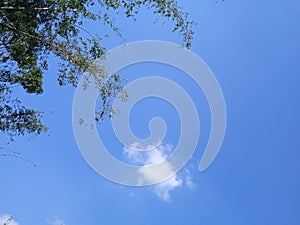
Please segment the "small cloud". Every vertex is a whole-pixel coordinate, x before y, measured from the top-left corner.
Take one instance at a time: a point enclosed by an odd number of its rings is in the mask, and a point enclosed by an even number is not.
[[[153,186],[153,192],[161,199],[165,201],[170,201],[170,191],[176,188],[176,187],[180,187],[182,184],[182,179],[181,179],[176,175],[167,180],[157,184]]]
[[[154,165],[165,161],[174,148],[170,145],[165,145],[161,143],[158,145],[149,145],[143,148],[143,152],[136,150],[141,150],[143,147],[138,143],[133,143],[132,145],[124,147],[124,152],[128,160],[133,164],[137,166],[140,166],[139,170],[140,176],[139,178],[140,184],[151,182],[166,176],[165,175],[174,173],[174,176],[164,181],[159,183],[152,186],[152,191],[161,199],[165,201],[170,201],[170,192],[176,188],[181,187],[183,183],[190,188],[195,186],[191,179],[191,176],[188,169],[185,169],[184,174],[184,179],[173,171],[172,166],[168,163],[165,164],[164,167],[157,170],[153,170],[149,171],[145,166]]]
[[[0,216],[0,225],[19,225],[19,223],[17,221],[13,220],[12,216],[7,214],[3,214],[1,215]]]
[[[48,223],[51,225],[66,225],[66,223],[57,217],[56,217],[52,220],[48,220]]]
[[[185,185],[192,190],[194,190],[196,187],[195,183],[193,182],[191,176],[190,172],[186,167],[184,171],[185,173]]]

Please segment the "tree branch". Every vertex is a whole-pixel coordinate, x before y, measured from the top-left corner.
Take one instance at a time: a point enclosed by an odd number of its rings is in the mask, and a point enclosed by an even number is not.
[[[13,151],[9,149],[1,147],[0,146],[0,150],[7,151],[3,153],[0,153],[0,158],[1,156],[4,157],[11,157],[24,161],[28,163],[34,167],[36,167],[38,166],[31,161],[23,157],[22,157],[20,152]]]

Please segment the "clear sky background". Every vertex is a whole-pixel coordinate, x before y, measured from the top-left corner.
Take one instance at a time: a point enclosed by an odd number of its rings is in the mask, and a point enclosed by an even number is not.
[[[21,152],[23,157],[38,165],[34,167],[29,163],[14,158],[0,157],[0,225],[7,215],[12,215],[17,224],[22,225],[28,224],[107,225],[123,224],[140,225],[170,224],[207,225],[234,225],[247,224],[266,225],[300,225],[300,143],[299,139],[300,121],[300,4],[297,0],[277,1],[238,1],[230,0],[216,3],[211,0],[180,0],[180,4],[190,13],[190,18],[197,22],[196,33],[191,50],[203,58],[215,74],[222,88],[227,105],[228,121],[226,135],[220,152],[213,164],[204,173],[199,173],[197,168],[208,139],[210,127],[210,112],[201,90],[181,72],[167,66],[152,64],[134,65],[119,72],[129,81],[140,77],[152,75],[160,75],[179,83],[195,100],[201,123],[201,131],[199,143],[193,157],[187,165],[177,176],[172,189],[167,197],[161,194],[163,190],[157,187],[125,187],[106,180],[93,171],[83,159],[76,145],[72,129],[72,106],[75,89],[71,87],[58,87],[55,74],[56,66],[53,59],[45,78],[45,95],[24,97],[24,102],[45,112],[45,123],[51,128],[47,133],[31,140],[27,137],[16,139],[15,143],[5,146],[5,137],[0,137],[1,145],[15,151]],[[133,109],[130,122],[133,130],[137,136],[144,138],[148,136],[147,124],[150,118],[157,116],[164,118],[168,126],[168,133],[164,143],[166,147],[176,145],[179,137],[179,120],[175,110],[167,103],[157,99],[146,99]],[[127,42],[151,39],[180,43],[180,37],[170,31],[171,22],[163,26],[152,24],[153,18],[152,14],[146,10],[142,10],[136,21],[120,19],[118,20]],[[121,160],[132,160],[124,153],[123,146],[115,139],[109,120],[105,120],[97,128],[104,142],[113,155]],[[108,50],[121,44],[119,39],[112,36],[103,41]],[[102,32],[103,27],[94,25],[89,28],[94,32]]]

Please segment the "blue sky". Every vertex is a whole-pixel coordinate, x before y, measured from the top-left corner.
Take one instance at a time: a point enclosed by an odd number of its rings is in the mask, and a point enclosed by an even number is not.
[[[24,102],[45,111],[45,122],[51,128],[48,132],[34,139],[20,138],[6,147],[12,150],[22,152],[22,156],[35,163],[37,167],[18,159],[4,157],[0,158],[0,221],[7,215],[12,215],[19,225],[32,224],[65,224],[69,225],[94,224],[143,224],[147,225],[166,224],[212,225],[217,224],[249,224],[298,225],[300,221],[300,166],[299,162],[300,96],[299,92],[300,82],[300,4],[297,0],[279,1],[227,1],[216,4],[209,0],[203,1],[179,1],[184,8],[199,25],[194,29],[196,33],[191,50],[200,56],[210,67],[221,85],[226,102],[228,118],[225,138],[219,154],[214,162],[205,172],[199,173],[197,168],[208,140],[210,125],[210,112],[203,94],[192,81],[186,78],[184,73],[168,66],[149,64],[132,66],[119,71],[129,82],[142,76],[159,75],[171,79],[179,84],[195,99],[201,123],[200,138],[195,153],[185,168],[179,173],[169,198],[163,198],[155,187],[125,187],[106,180],[93,171],[82,158],[75,141],[72,128],[72,106],[75,89],[71,87],[58,87],[55,74],[56,65],[53,59],[45,78],[45,95],[24,97]],[[149,133],[147,126],[149,119],[155,116],[161,116],[168,125],[168,132],[163,144],[173,146],[177,144],[179,133],[178,115],[170,105],[158,99],[146,99],[133,109],[130,122],[136,135],[144,139]],[[153,16],[144,9],[136,21],[119,19],[126,42],[154,39],[180,43],[180,37],[176,34],[171,33],[169,22],[163,27],[152,24]],[[123,147],[115,138],[108,119],[96,128],[113,155],[121,160],[130,160],[124,153]],[[120,42],[118,38],[112,37],[104,41],[108,49],[119,46]],[[94,26],[90,28],[96,33],[98,28]],[[192,183],[187,182],[190,178]]]

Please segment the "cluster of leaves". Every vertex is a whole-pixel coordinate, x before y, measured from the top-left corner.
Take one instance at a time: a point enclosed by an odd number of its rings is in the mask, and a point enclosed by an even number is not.
[[[0,79],[0,131],[4,132],[9,135],[11,142],[14,136],[19,135],[23,135],[26,133],[40,134],[42,132],[47,130],[47,127],[42,123],[41,119],[42,113],[37,111],[33,109],[27,108],[25,106],[21,105],[21,101],[17,98],[12,98],[11,93],[12,91],[8,81],[4,75]]]
[[[181,34],[183,38],[182,43],[185,47],[190,48],[194,33],[193,28],[194,24],[195,25],[193,21],[188,21],[188,13],[183,11],[183,9],[178,4],[175,0],[130,0],[132,1],[124,0],[99,0],[100,4],[103,8],[117,10],[123,9],[126,16],[134,18],[138,13],[141,7],[144,6],[153,11],[153,13],[164,17],[170,19],[174,22],[174,26],[172,32],[177,32],[177,31]],[[111,20],[109,14],[104,12],[104,18],[108,18],[107,19],[109,25],[113,20]]]
[[[187,47],[191,46],[193,22],[188,21],[187,15],[177,4],[175,0],[145,0],[141,1],[135,0],[2,0],[0,4],[0,131],[7,133],[11,136],[22,135],[26,133],[39,134],[47,128],[41,122],[42,113],[33,109],[29,109],[22,105],[20,100],[11,98],[11,94],[15,86],[21,86],[28,94],[43,94],[43,73],[48,69],[48,58],[50,54],[56,57],[58,62],[57,80],[60,86],[69,84],[76,86],[79,79],[85,71],[97,76],[98,71],[89,69],[94,66],[93,62],[105,54],[105,48],[100,44],[102,36],[94,36],[84,29],[84,23],[90,20],[102,22],[120,35],[120,31],[114,22],[114,18],[110,14],[111,10],[124,13],[126,17],[135,17],[141,6],[145,6],[154,13],[170,19],[174,22],[174,31],[180,32],[183,37],[183,44]],[[99,91],[101,106],[96,115],[97,121],[112,112],[111,101],[122,89],[125,81],[115,74],[109,78],[105,84],[101,84]]]

